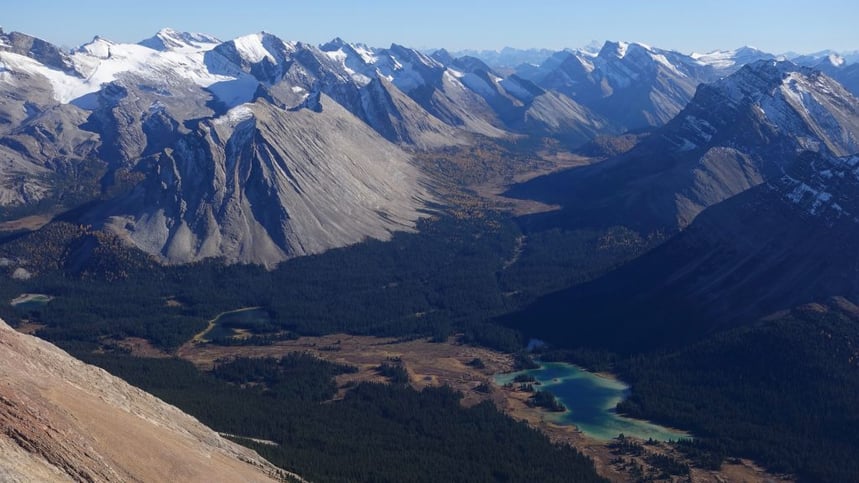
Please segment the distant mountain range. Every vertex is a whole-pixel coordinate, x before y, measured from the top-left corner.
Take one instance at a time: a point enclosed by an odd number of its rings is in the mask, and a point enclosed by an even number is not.
[[[468,49],[456,51],[449,53],[454,57],[474,57],[480,59],[493,68],[501,70],[508,69],[515,69],[524,64],[540,65],[556,52],[550,49],[518,49],[510,47],[505,47],[499,50],[488,50],[490,49],[478,50]]]
[[[594,166],[551,175],[515,187],[509,194],[567,206],[562,212],[535,217],[534,223],[610,226],[614,224],[633,226],[645,231],[664,230],[671,232],[684,228],[704,209],[769,180],[780,177],[798,152],[807,150],[841,156],[859,152],[859,100],[836,82],[819,71],[786,61],[763,60],[745,66],[727,78],[699,87],[693,99],[679,114],[627,153]]]
[[[636,43],[606,42],[599,50],[555,51],[539,65],[522,64],[512,70],[497,68],[475,56],[455,56],[443,50],[428,54],[395,44],[388,48],[373,48],[336,39],[321,46],[283,40],[265,32],[222,41],[211,36],[164,29],[137,44],[118,44],[99,37],[69,52],[22,33],[0,33],[0,198],[8,217],[75,206],[78,201],[99,197],[105,201],[80,213],[79,220],[108,229],[165,262],[182,263],[212,257],[271,266],[283,260],[373,238],[386,239],[395,231],[411,230],[435,200],[431,175],[414,161],[410,154],[517,137],[552,138],[568,148],[578,147],[599,136],[658,128],[658,133],[626,155],[599,168],[604,173],[622,172],[612,183],[632,183],[647,165],[633,161],[666,152],[665,162],[678,167],[653,187],[660,195],[613,193],[612,198],[627,203],[644,195],[637,208],[659,214],[653,222],[683,227],[703,208],[769,178],[773,164],[749,145],[764,135],[769,150],[824,147],[833,154],[847,154],[854,146],[854,100],[836,83],[788,63],[771,63],[772,55],[749,48],[691,56]],[[801,59],[851,89],[857,89],[856,64],[828,53]],[[739,103],[737,89],[761,89],[768,86],[782,93],[763,105]],[[755,122],[758,132],[739,129],[737,118]],[[797,73],[789,83],[778,80],[788,71]],[[768,122],[759,122],[757,109],[764,109]],[[724,144],[706,148],[711,140],[724,139]],[[523,53],[505,50],[506,59]],[[548,52],[528,52],[534,59]]]
[[[539,65],[559,51],[548,49],[521,49],[510,47],[505,47],[499,50],[486,49],[482,50],[467,49],[449,52],[453,57],[469,56],[478,58],[494,68],[499,69],[514,69],[526,64]],[[793,52],[777,53],[769,53],[765,55],[783,60],[787,60],[804,65],[818,62],[827,57],[834,56],[842,59],[848,64],[854,64],[859,62],[859,51],[844,51],[825,50],[806,54],[801,54]],[[725,58],[729,61],[735,57],[742,59],[742,52],[758,53],[760,50],[750,46],[745,46],[734,50],[719,50],[703,53],[694,52],[688,55],[694,58],[703,60]],[[583,47],[572,49],[561,49],[568,52],[581,52],[595,54],[600,51],[605,43],[596,40]],[[427,52],[431,54],[436,51],[445,49],[428,49]],[[734,54],[739,51],[740,55]]]

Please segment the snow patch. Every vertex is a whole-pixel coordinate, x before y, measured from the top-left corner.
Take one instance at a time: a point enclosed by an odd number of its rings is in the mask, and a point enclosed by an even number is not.
[[[686,74],[677,69],[677,67],[668,60],[664,55],[651,52],[650,53],[651,58],[658,63],[664,66],[676,74],[681,77],[688,77]]]
[[[373,50],[362,44],[350,44],[354,51],[361,57],[362,61],[368,64],[374,64],[378,61],[378,57],[375,54]]]
[[[807,212],[813,215],[820,215],[826,207],[833,207],[837,206],[836,211],[840,212],[843,211],[842,207],[836,203],[831,203],[833,197],[831,193],[813,188],[802,181],[789,193],[785,196],[789,201],[800,206],[805,205]]]
[[[451,68],[446,69],[450,74],[458,79],[462,79],[465,75],[464,73]]]
[[[28,57],[8,52],[0,52],[0,61],[10,71],[43,77],[49,81],[53,90],[53,97],[58,103],[67,104],[100,90],[104,84],[114,82],[123,74],[128,73],[150,80],[155,85],[173,85],[185,82],[208,89],[229,105],[246,101],[256,89],[256,80],[245,79],[246,75],[237,71],[235,76],[212,74],[204,61],[206,50],[188,51],[158,51],[142,45],[132,44],[116,44],[104,39],[97,38],[78,49],[71,55],[71,60],[81,77],[48,67]],[[81,103],[81,107],[89,108],[94,106]]]
[[[345,66],[345,63],[347,58],[347,54],[341,49],[339,50],[327,51],[323,51],[326,56],[335,61]]]
[[[371,70],[364,60],[362,56],[356,52],[352,55],[345,49],[355,50],[348,46],[337,50],[327,51],[322,51],[326,56],[341,67],[348,75],[355,82],[362,86],[369,84],[372,80],[364,73]]]
[[[444,71],[444,79],[453,85],[464,89],[465,87],[462,81],[452,72],[450,68]],[[423,79],[421,79],[421,84],[423,84]]]
[[[844,65],[845,63],[845,59],[839,55],[837,54],[832,53],[827,56],[827,58],[828,62],[832,65],[836,67],[840,67]]]
[[[60,103],[67,103],[74,99],[96,91],[100,88],[100,83],[91,82],[45,66],[31,58],[9,52],[0,52],[0,60],[8,70],[33,76],[40,76],[48,80],[52,87],[55,100]]]
[[[237,50],[243,58],[251,63],[258,63],[267,58],[273,62],[276,60],[263,44],[263,33],[258,33],[235,38],[233,42]]]
[[[700,65],[709,66],[721,69],[726,69],[732,67],[736,64],[735,57],[736,51],[714,51],[707,53],[693,53],[689,55]]]
[[[410,62],[402,63],[395,57],[391,55],[388,59],[387,65],[380,65],[379,69],[383,76],[393,83],[397,87],[404,92],[408,93],[425,84],[425,79],[415,70]],[[446,72],[445,75],[451,78],[458,83],[453,76]]]
[[[101,59],[108,59],[111,54],[110,50],[114,43],[106,39],[96,36],[92,41],[79,47],[75,52],[86,54]]]
[[[254,113],[248,104],[244,104],[235,107],[229,110],[221,119],[225,116],[230,123],[239,123],[247,120],[253,117]]]
[[[687,115],[684,121],[684,125],[694,131],[697,136],[698,136],[706,142],[709,142],[717,131],[709,122],[691,115]]]
[[[791,201],[795,203],[799,203],[804,198],[806,194],[816,195],[817,191],[813,189],[805,183],[801,183],[793,189],[794,190],[787,194],[787,198]]]
[[[587,56],[576,56],[580,63],[584,68],[586,72],[591,73],[596,69],[594,62]]]

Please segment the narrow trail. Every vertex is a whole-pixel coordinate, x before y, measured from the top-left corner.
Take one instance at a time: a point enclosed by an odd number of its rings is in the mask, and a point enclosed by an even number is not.
[[[205,329],[194,336],[188,343],[192,344],[206,342],[205,336],[214,329],[217,324],[217,321],[222,317],[226,315],[248,311],[261,309],[264,307],[258,306],[253,307],[247,307],[239,309],[223,312],[219,314],[209,321]]]

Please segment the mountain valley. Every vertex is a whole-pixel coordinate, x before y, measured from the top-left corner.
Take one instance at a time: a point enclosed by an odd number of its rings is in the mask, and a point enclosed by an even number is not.
[[[261,32],[225,40],[166,28],[134,45],[100,38],[68,50],[29,35],[0,30],[0,281],[0,348],[7,408],[0,479],[157,480],[235,481],[269,477],[321,481],[859,481],[851,456],[859,450],[855,409],[859,262],[850,249],[859,242],[859,63],[849,54],[774,55],[751,47],[689,54],[633,42],[610,41],[578,50],[425,51],[398,44],[382,49],[336,38],[318,46]],[[553,419],[539,401],[551,391],[494,383],[494,374],[529,368],[535,363],[562,362],[619,377],[630,384],[616,412],[686,431],[692,438],[669,442],[641,441],[628,435],[601,442]],[[139,429],[132,437],[176,442],[147,448],[147,466],[130,457],[113,423]],[[93,427],[94,412],[113,415]]]

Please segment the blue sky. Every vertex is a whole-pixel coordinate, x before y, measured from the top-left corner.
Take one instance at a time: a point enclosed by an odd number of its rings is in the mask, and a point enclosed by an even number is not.
[[[686,52],[733,48],[748,44],[775,53],[790,51],[804,53],[830,48],[837,50],[859,50],[859,3],[855,0],[723,0],[719,1],[669,0],[590,0],[586,2],[537,0],[503,1],[474,0],[374,1],[318,0],[208,1],[184,0],[112,0],[10,0],[0,15],[0,25],[7,30],[19,30],[65,46],[76,46],[89,40],[96,34],[120,42],[138,41],[167,26],[180,30],[206,32],[223,39],[265,30],[285,39],[319,43],[338,36],[352,42],[364,42],[373,46],[387,46],[393,42],[415,47],[444,47],[448,49],[518,47],[580,47],[594,40],[628,40]]]

